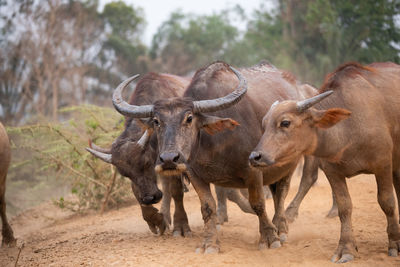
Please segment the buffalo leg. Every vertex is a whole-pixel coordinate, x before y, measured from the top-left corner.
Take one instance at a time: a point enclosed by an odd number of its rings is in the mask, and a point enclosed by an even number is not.
[[[160,233],[158,234],[162,235],[168,227],[168,225],[164,218],[163,214],[158,212],[158,209],[154,207],[151,205],[140,205],[142,213],[143,218],[147,223],[149,227],[150,230],[155,234]],[[136,189],[133,183],[131,184],[132,190],[136,198],[138,199],[138,194]]]
[[[389,167],[383,168],[375,174],[378,188],[378,201],[387,218],[387,230],[389,242],[388,252],[390,256],[397,256],[400,248],[400,236],[398,220],[398,216],[396,212],[395,203],[395,197],[393,191],[393,175],[390,165]]]
[[[202,244],[196,251],[197,253],[203,252],[207,254],[218,253],[219,251],[219,244],[217,228],[217,223],[216,204],[211,192],[210,185],[197,177],[193,174],[190,178],[192,184],[198,195],[201,205],[201,211],[204,222],[204,240]]]
[[[270,187],[266,185],[264,186],[263,187],[263,188],[265,199],[269,199],[272,198],[272,194],[269,188]],[[239,190],[242,196],[246,198],[247,199],[249,198],[248,193],[248,192],[247,188],[243,188]]]
[[[170,206],[171,202],[171,188],[170,190],[171,180],[176,178],[174,177],[167,177],[161,176],[160,180],[161,180],[163,196],[162,199],[161,208],[160,212],[163,214],[164,218],[168,223],[170,226],[171,224]]]
[[[5,183],[6,175],[0,179],[1,182],[0,187],[0,212],[2,223],[2,246],[15,246],[16,242],[16,239],[14,238],[13,231],[11,227],[8,222],[6,214],[5,190],[6,185]]]
[[[238,189],[229,188],[225,188],[227,192],[227,198],[231,201],[238,205],[238,206],[243,212],[247,213],[256,214],[250,205],[249,200],[242,195]]]
[[[393,171],[393,182],[395,189],[397,197],[398,204],[399,218],[399,224],[400,222],[400,169]]]
[[[238,206],[243,212],[248,213],[255,214],[249,203],[248,198],[248,193],[246,198],[242,191],[242,190],[231,188],[226,188],[218,186],[215,186],[215,189],[217,197],[217,208],[218,224],[222,225],[223,223],[228,221],[227,206],[227,199],[238,205]]]
[[[326,217],[330,218],[334,218],[334,217],[338,216],[338,209],[336,200],[334,195],[332,191],[332,206],[330,210],[326,216]]]
[[[227,205],[227,188],[224,188],[219,186],[215,186],[215,190],[217,198],[217,210],[218,224],[222,225],[225,223],[223,222],[228,222]]]
[[[255,212],[259,219],[259,228],[260,234],[259,249],[263,249],[268,247],[272,248],[276,248],[281,246],[279,238],[277,234],[277,229],[268,217],[265,208],[265,199],[263,189],[263,178],[261,172],[255,171],[248,176],[247,184],[249,193],[249,201],[251,206]]]
[[[272,221],[278,230],[278,234],[282,243],[286,241],[288,232],[288,225],[285,214],[284,203],[288,193],[290,185],[291,178],[291,174],[280,180],[274,184],[270,186],[274,202],[275,213]]]
[[[180,236],[191,237],[192,233],[188,223],[188,220],[183,201],[184,193],[183,187],[182,180],[180,176],[174,176],[170,178],[170,187],[169,189],[174,200],[175,206],[173,225],[173,236]]]
[[[303,171],[298,191],[296,195],[289,205],[286,210],[286,217],[289,222],[293,222],[297,218],[300,205],[306,195],[313,184],[317,181],[318,175],[318,160],[314,157],[305,156],[304,159]]]
[[[331,186],[334,194],[337,201],[339,216],[341,223],[341,230],[339,243],[334,255],[331,260],[333,262],[342,263],[353,260],[355,255],[357,254],[357,248],[352,228],[351,215],[352,217],[352,204],[350,195],[348,189],[345,176],[334,172],[335,171],[329,172],[325,171],[326,175]]]

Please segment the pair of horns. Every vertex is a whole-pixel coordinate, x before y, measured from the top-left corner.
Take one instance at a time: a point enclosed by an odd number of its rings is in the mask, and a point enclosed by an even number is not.
[[[225,109],[237,103],[243,97],[247,90],[247,85],[246,81],[239,71],[234,68],[230,66],[230,68],[239,79],[239,84],[237,88],[231,93],[223,97],[215,99],[207,100],[193,101],[194,108],[194,112],[212,112],[220,110]],[[142,106],[132,105],[128,103],[122,99],[122,92],[132,81],[136,79],[139,75],[134,75],[121,83],[115,90],[113,94],[112,101],[115,108],[118,112],[124,115],[135,118],[147,118],[153,116],[153,105],[144,105]]]
[[[89,144],[90,148],[86,148],[86,150],[96,157],[99,158],[107,163],[112,163],[112,158],[111,149],[105,149],[97,146],[90,141],[89,140]],[[144,149],[149,140],[152,133],[152,131],[148,129],[147,129],[142,136],[137,142],[137,146],[138,145],[143,149]]]

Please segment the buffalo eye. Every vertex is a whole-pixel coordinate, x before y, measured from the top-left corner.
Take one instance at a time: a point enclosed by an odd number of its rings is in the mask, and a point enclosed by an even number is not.
[[[192,115],[189,115],[186,119],[186,121],[189,125],[191,123],[193,118]]]
[[[288,128],[290,126],[291,122],[287,120],[283,120],[282,122],[281,120],[280,127],[283,127]]]
[[[160,125],[160,123],[158,119],[157,118],[153,118],[153,122],[155,126],[159,127]]]

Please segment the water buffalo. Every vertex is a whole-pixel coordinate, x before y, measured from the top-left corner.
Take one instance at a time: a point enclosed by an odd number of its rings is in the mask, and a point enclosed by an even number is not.
[[[14,238],[13,231],[7,220],[6,211],[5,193],[6,187],[6,181],[7,173],[11,158],[11,150],[9,140],[4,126],[0,122],[0,213],[2,221],[2,246],[6,245],[7,246],[14,246],[16,243],[16,239]]]
[[[171,195],[175,202],[174,227],[174,232],[186,235],[190,235],[190,230],[185,210],[183,204],[183,190],[181,176],[176,176],[163,181],[163,190],[168,192],[165,197],[168,203],[168,210],[162,209],[160,213],[152,204],[158,203],[161,199],[163,195],[157,185],[157,176],[154,170],[154,159],[158,156],[157,144],[157,140],[152,134],[152,129],[148,127],[148,121],[137,120],[127,117],[124,130],[121,134],[113,143],[111,149],[103,149],[93,145],[87,150],[104,161],[112,164],[116,166],[121,175],[128,177],[132,182],[132,190],[141,207],[143,217],[148,224],[150,229],[154,233],[158,233],[163,234],[168,225],[171,221],[169,213],[169,203]],[[131,104],[143,105],[151,103],[159,99],[173,97],[177,97],[183,94],[184,89],[189,83],[190,79],[168,74],[148,73],[137,83],[135,91],[131,95],[129,102]],[[164,209],[167,205],[163,205]]]
[[[157,178],[154,169],[156,160],[158,156],[157,139],[152,136],[152,128],[147,129],[149,122],[137,120],[128,117],[126,123],[124,131],[114,142],[111,149],[105,149],[98,147],[94,144],[90,144],[89,152],[103,160],[116,166],[119,172],[123,175],[131,179],[133,192],[141,206],[143,217],[148,224],[153,233],[163,233],[167,225],[171,223],[170,207],[171,197],[174,199],[175,206],[173,235],[191,236],[191,232],[183,203],[184,184],[182,183],[184,178],[181,174],[171,177],[161,177],[163,195],[160,214],[157,209],[151,205],[159,201],[162,195],[157,186]],[[166,74],[148,73],[137,84],[136,88],[129,101],[130,104],[140,105],[153,102],[159,99],[181,96],[183,93],[183,88],[187,86],[190,80],[182,77]],[[229,189],[216,187],[216,191],[219,201],[219,221],[222,225],[227,219],[226,198],[236,203],[245,212],[253,213],[248,200],[242,197],[237,189]]]
[[[248,165],[248,156],[262,135],[261,120],[267,109],[275,100],[288,98],[299,99],[303,93],[293,77],[267,64],[262,64],[246,69],[241,69],[241,73],[222,62],[216,62],[196,72],[183,97],[158,100],[149,106],[130,105],[122,99],[121,93],[133,78],[127,80],[120,84],[113,94],[113,103],[118,112],[133,118],[151,118],[158,141],[159,155],[155,170],[163,176],[187,173],[200,199],[203,218],[205,225],[205,237],[200,249],[207,253],[219,252],[219,247],[216,226],[217,222],[216,205],[210,190],[210,182],[220,186],[248,188],[250,204],[259,218],[261,235],[259,244],[260,248],[280,246],[280,236],[284,239],[288,230],[284,213],[284,203],[291,174],[297,164],[275,168],[270,172],[264,174]],[[263,184],[274,184],[271,188],[274,198],[276,212],[272,223],[266,215],[263,188]],[[246,80],[249,88],[246,95],[247,88]],[[216,116],[205,115],[211,113]],[[223,131],[229,129],[234,131]]]
[[[400,183],[400,66],[393,63],[375,63],[367,66],[363,66],[357,63],[348,63],[338,67],[333,73],[328,75],[319,91],[319,95],[303,101],[285,101],[278,103],[271,108],[263,119],[264,133],[254,152],[258,154],[257,161],[261,164],[272,167],[295,162],[303,155],[312,155],[319,157],[321,169],[325,172],[331,186],[337,202],[341,224],[341,232],[338,246],[331,260],[340,263],[353,260],[357,253],[357,247],[352,228],[351,218],[352,212],[352,204],[345,179],[362,173],[375,175],[378,189],[378,201],[387,218],[387,231],[389,243],[388,252],[390,256],[397,256],[400,248],[400,233],[393,189],[393,183],[399,200]]]

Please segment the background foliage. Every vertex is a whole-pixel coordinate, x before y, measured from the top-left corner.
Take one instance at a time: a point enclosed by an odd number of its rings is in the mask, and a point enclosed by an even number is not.
[[[108,108],[84,105],[85,106],[73,106],[60,110],[60,115],[69,118],[62,122],[50,123],[46,122],[17,127],[8,127],[7,130],[12,141],[13,149],[13,163],[9,170],[8,178],[14,182],[10,187],[11,192],[21,190],[21,186],[33,185],[31,189],[24,189],[28,196],[32,194],[41,199],[39,195],[34,194],[36,190],[44,194],[50,194],[59,206],[68,208],[74,211],[83,211],[88,209],[103,210],[109,206],[115,206],[125,201],[133,198],[129,180],[117,174],[114,166],[105,163],[84,151],[88,144],[89,139],[104,147],[109,147],[111,143],[121,132],[124,120],[119,114]],[[67,184],[67,188],[60,191],[58,187]],[[19,193],[12,194],[11,198],[17,197]],[[17,203],[21,200],[17,199],[11,203]],[[58,194],[51,194],[55,189]],[[59,180],[54,184],[53,179]],[[63,197],[56,197],[59,193]]]
[[[34,114],[57,120],[59,107],[89,103],[110,106],[111,91],[121,80],[136,73],[144,73],[148,71],[160,71],[186,75],[215,60],[224,60],[239,67],[253,65],[264,59],[281,68],[294,72],[300,80],[319,86],[326,73],[333,71],[336,66],[347,61],[358,61],[365,64],[377,61],[387,61],[400,62],[400,0],[260,0],[260,8],[248,16],[239,5],[208,15],[187,14],[177,10],[160,26],[149,48],[141,41],[146,24],[146,18],[139,2],[133,6],[119,0],[106,4],[103,10],[98,9],[98,0],[0,0],[0,88],[0,119],[7,124],[22,124]]]

